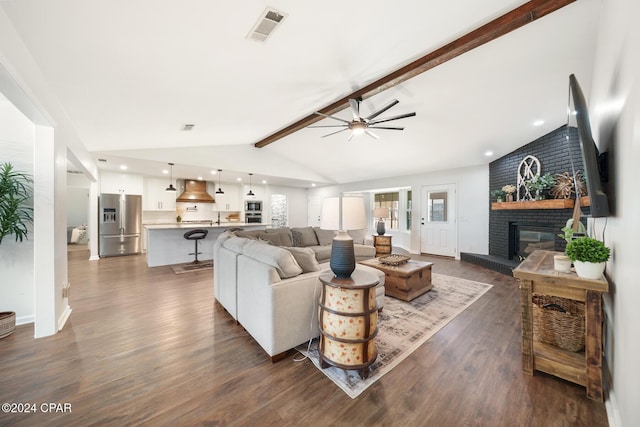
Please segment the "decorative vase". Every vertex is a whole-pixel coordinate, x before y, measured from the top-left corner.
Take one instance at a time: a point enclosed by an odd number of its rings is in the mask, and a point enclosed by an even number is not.
[[[11,334],[15,331],[16,313],[14,312],[0,312],[0,339],[5,337]]]
[[[330,261],[330,268],[336,277],[341,278],[349,278],[355,269],[355,256],[353,242],[353,238],[345,231],[339,231],[332,241],[332,247]]]
[[[381,220],[379,220],[377,224],[377,234],[381,236],[385,234],[386,229],[385,228],[385,222]]]
[[[512,202],[513,201],[513,197],[512,193],[507,193],[506,197],[506,201],[508,202]]]
[[[503,201],[501,197],[497,197],[496,201],[499,203],[501,203]]]
[[[575,269],[578,276],[585,279],[592,279],[596,280],[601,278],[603,274],[605,267],[606,263],[604,262],[597,263],[577,261],[577,259],[574,263]]]
[[[180,223],[182,219],[181,216],[177,216],[176,220],[179,224]]]
[[[540,190],[536,190],[535,195],[535,200],[543,200],[544,197],[543,196]]]
[[[555,255],[554,258],[554,270],[559,271],[557,272],[569,273],[571,269],[571,263],[570,259],[566,256],[562,255]]]

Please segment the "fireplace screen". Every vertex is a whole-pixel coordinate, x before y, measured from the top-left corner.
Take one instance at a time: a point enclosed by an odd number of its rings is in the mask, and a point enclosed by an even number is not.
[[[532,252],[539,249],[544,250],[557,250],[556,245],[556,232],[555,227],[542,224],[520,224],[512,221],[509,232],[510,238],[509,259],[524,259]]]

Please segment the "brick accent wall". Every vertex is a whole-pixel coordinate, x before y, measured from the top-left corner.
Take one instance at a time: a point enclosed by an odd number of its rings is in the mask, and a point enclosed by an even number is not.
[[[582,160],[577,132],[576,128],[571,128],[568,143],[566,126],[562,126],[546,135],[490,163],[490,190],[499,189],[508,184],[516,185],[518,170],[521,161],[528,155],[533,155],[539,159],[541,167],[541,174],[549,173],[554,174],[567,172],[572,173],[571,158],[573,158],[575,170],[582,170]],[[490,210],[489,219],[489,254],[508,259],[509,241],[509,222],[515,222],[533,224],[551,224],[560,232],[561,228],[565,226],[567,219],[572,217],[573,209],[538,209],[534,210]],[[556,241],[556,250],[564,250],[565,241],[557,236]],[[582,207],[583,212],[588,215],[588,208]]]

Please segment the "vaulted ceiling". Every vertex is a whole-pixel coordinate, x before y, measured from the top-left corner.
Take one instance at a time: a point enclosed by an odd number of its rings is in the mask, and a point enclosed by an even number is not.
[[[174,176],[191,177],[218,168],[240,176],[251,171],[256,179],[298,186],[349,182],[484,164],[562,125],[566,119],[569,74],[575,73],[588,96],[596,32],[598,0],[580,0],[394,86],[365,98],[361,107],[364,113],[376,111],[394,98],[401,102],[382,116],[415,111],[418,115],[392,123],[404,127],[404,131],[381,130],[377,141],[364,134],[347,142],[346,132],[323,138],[328,130],[303,128],[258,149],[254,144],[487,23],[527,2],[506,0],[396,1],[367,0],[309,2],[278,0],[267,3],[286,16],[266,42],[253,41],[246,37],[267,6],[263,1],[217,2],[206,0],[111,0],[0,1],[0,6],[11,21],[84,144],[104,170],[126,163],[130,171],[159,176],[168,161],[175,163]],[[335,116],[351,119],[350,110],[335,112]],[[180,131],[185,123],[196,124],[191,132]],[[330,118],[316,124],[336,124]]]

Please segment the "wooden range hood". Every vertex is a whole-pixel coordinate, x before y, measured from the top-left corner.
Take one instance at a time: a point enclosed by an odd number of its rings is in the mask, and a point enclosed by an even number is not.
[[[207,193],[206,188],[206,181],[184,179],[185,190],[176,200],[177,202],[200,203],[215,203],[215,199]]]

